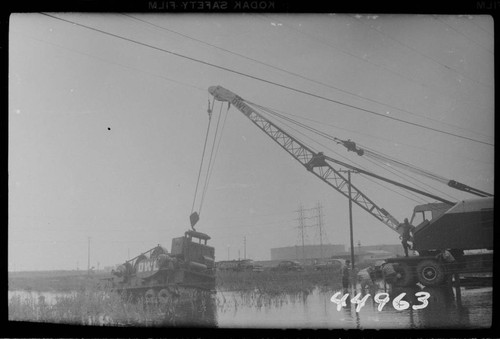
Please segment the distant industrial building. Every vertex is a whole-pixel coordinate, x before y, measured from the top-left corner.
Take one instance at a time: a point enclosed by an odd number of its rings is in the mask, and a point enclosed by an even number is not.
[[[333,257],[341,253],[345,252],[345,246],[340,244],[326,244],[322,245],[316,245],[294,246],[275,248],[271,248],[271,260],[295,260],[308,259],[329,258]]]
[[[288,246],[290,247],[272,248],[271,251],[271,261],[290,260],[297,260],[304,263],[316,261],[318,259],[337,258],[350,259],[351,257],[350,247],[346,250],[344,245],[323,244],[325,245]],[[375,261],[381,259],[385,259],[390,257],[403,256],[404,252],[401,244],[380,244],[382,245],[360,246],[354,247],[355,261],[366,262]]]

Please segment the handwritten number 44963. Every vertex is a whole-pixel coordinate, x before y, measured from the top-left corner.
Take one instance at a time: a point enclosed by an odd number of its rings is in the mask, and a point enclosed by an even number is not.
[[[422,291],[415,293],[416,298],[421,304],[412,305],[412,308],[415,310],[426,308],[428,304],[427,300],[431,295],[427,292]],[[392,304],[395,310],[401,311],[409,308],[410,304],[403,299],[406,293],[400,293],[397,297],[393,299]],[[337,292],[331,297],[330,301],[337,304],[337,310],[340,311],[342,307],[346,306],[346,301],[350,294],[345,294],[340,298],[341,292]],[[379,293],[374,296],[374,301],[379,304],[378,307],[378,311],[382,311],[383,307],[390,301],[389,294],[387,293]],[[361,293],[358,293],[355,297],[350,300],[350,302],[356,304],[356,312],[359,312],[366,302],[371,295],[367,294],[361,299]]]

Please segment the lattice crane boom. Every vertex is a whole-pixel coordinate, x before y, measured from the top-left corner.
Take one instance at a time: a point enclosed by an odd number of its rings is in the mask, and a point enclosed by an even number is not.
[[[355,186],[351,184],[351,198],[349,195],[349,182],[340,172],[327,163],[325,155],[321,152],[315,152],[292,136],[254,110],[253,108],[246,103],[244,99],[230,91],[220,86],[211,86],[208,91],[216,100],[232,104],[260,129],[270,137],[277,143],[295,159],[303,165],[306,169],[343,195],[349,198],[360,207],[369,213],[378,220],[393,230],[397,232],[398,221],[384,209],[380,207],[376,204]]]

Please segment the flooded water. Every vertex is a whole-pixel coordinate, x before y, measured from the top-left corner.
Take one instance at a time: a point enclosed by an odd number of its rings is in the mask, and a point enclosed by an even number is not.
[[[308,294],[286,295],[273,297],[255,292],[219,292],[210,298],[213,302],[207,303],[210,309],[203,313],[210,315],[207,322],[201,323],[200,326],[216,326],[226,328],[310,328],[385,329],[438,328],[489,328],[492,322],[492,287],[484,287],[472,289],[461,288],[459,296],[454,288],[446,287],[421,289],[417,288],[394,289],[387,295],[379,295],[379,300],[387,296],[388,302],[379,310],[380,302],[374,301],[374,296],[384,290],[372,291],[373,294],[366,298],[366,304],[356,313],[357,303],[348,301],[355,295],[353,293],[346,301],[346,305],[337,309],[337,303],[330,301],[336,291],[321,291],[317,289]],[[9,300],[16,295],[37,302],[42,295],[46,304],[55,304],[58,297],[70,296],[74,293],[9,291]],[[403,293],[407,293],[401,299],[409,303],[407,309],[397,310],[392,301]],[[425,308],[417,293],[422,291],[427,292]]]
[[[379,303],[375,302],[372,296],[368,297],[365,306],[356,312],[356,304],[347,302],[338,312],[336,304],[330,300],[334,292],[322,292],[315,290],[309,295],[297,298],[288,296],[269,301],[263,296],[247,296],[234,292],[217,293],[218,307],[218,327],[319,328],[378,329],[440,328],[487,328],[491,326],[492,318],[492,287],[471,290],[461,289],[461,298],[458,302],[453,290],[449,288],[427,288],[423,291],[429,292],[428,304],[425,308],[414,310],[412,306],[422,304],[415,297],[409,298],[419,292],[420,288],[396,290],[390,293],[390,301],[379,311]],[[407,293],[403,299],[411,304],[408,309],[397,311],[392,304],[392,300],[402,293]]]

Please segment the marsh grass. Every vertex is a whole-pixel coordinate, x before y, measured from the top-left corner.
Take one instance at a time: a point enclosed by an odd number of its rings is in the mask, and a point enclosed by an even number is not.
[[[187,325],[214,326],[214,304],[210,299],[214,296],[206,295],[198,295],[188,303],[175,300],[166,304],[153,303],[151,304],[145,303],[142,299],[135,302],[130,302],[113,292],[93,289],[83,289],[70,296],[57,297],[54,303],[47,303],[42,296],[37,298],[32,295],[23,298],[19,295],[14,295],[9,301],[9,321],[22,321],[109,326],[183,326]]]
[[[216,326],[216,311],[234,311],[241,307],[269,308],[281,306],[286,303],[304,302],[313,290],[328,291],[339,289],[341,284],[338,272],[311,271],[301,272],[277,272],[273,271],[255,272],[218,272],[217,277],[218,298],[212,293],[198,292],[174,299],[165,304],[147,304],[142,300],[134,301],[126,299],[99,284],[99,279],[77,276],[63,276],[52,277],[48,275],[32,277],[18,277],[15,285],[8,284],[11,289],[24,290],[18,287],[35,287],[39,291],[50,291],[58,293],[73,291],[74,293],[57,297],[49,302],[36,294],[30,292],[27,296],[15,295],[8,302],[8,319],[12,321],[22,321],[110,326],[194,326],[211,327]]]

